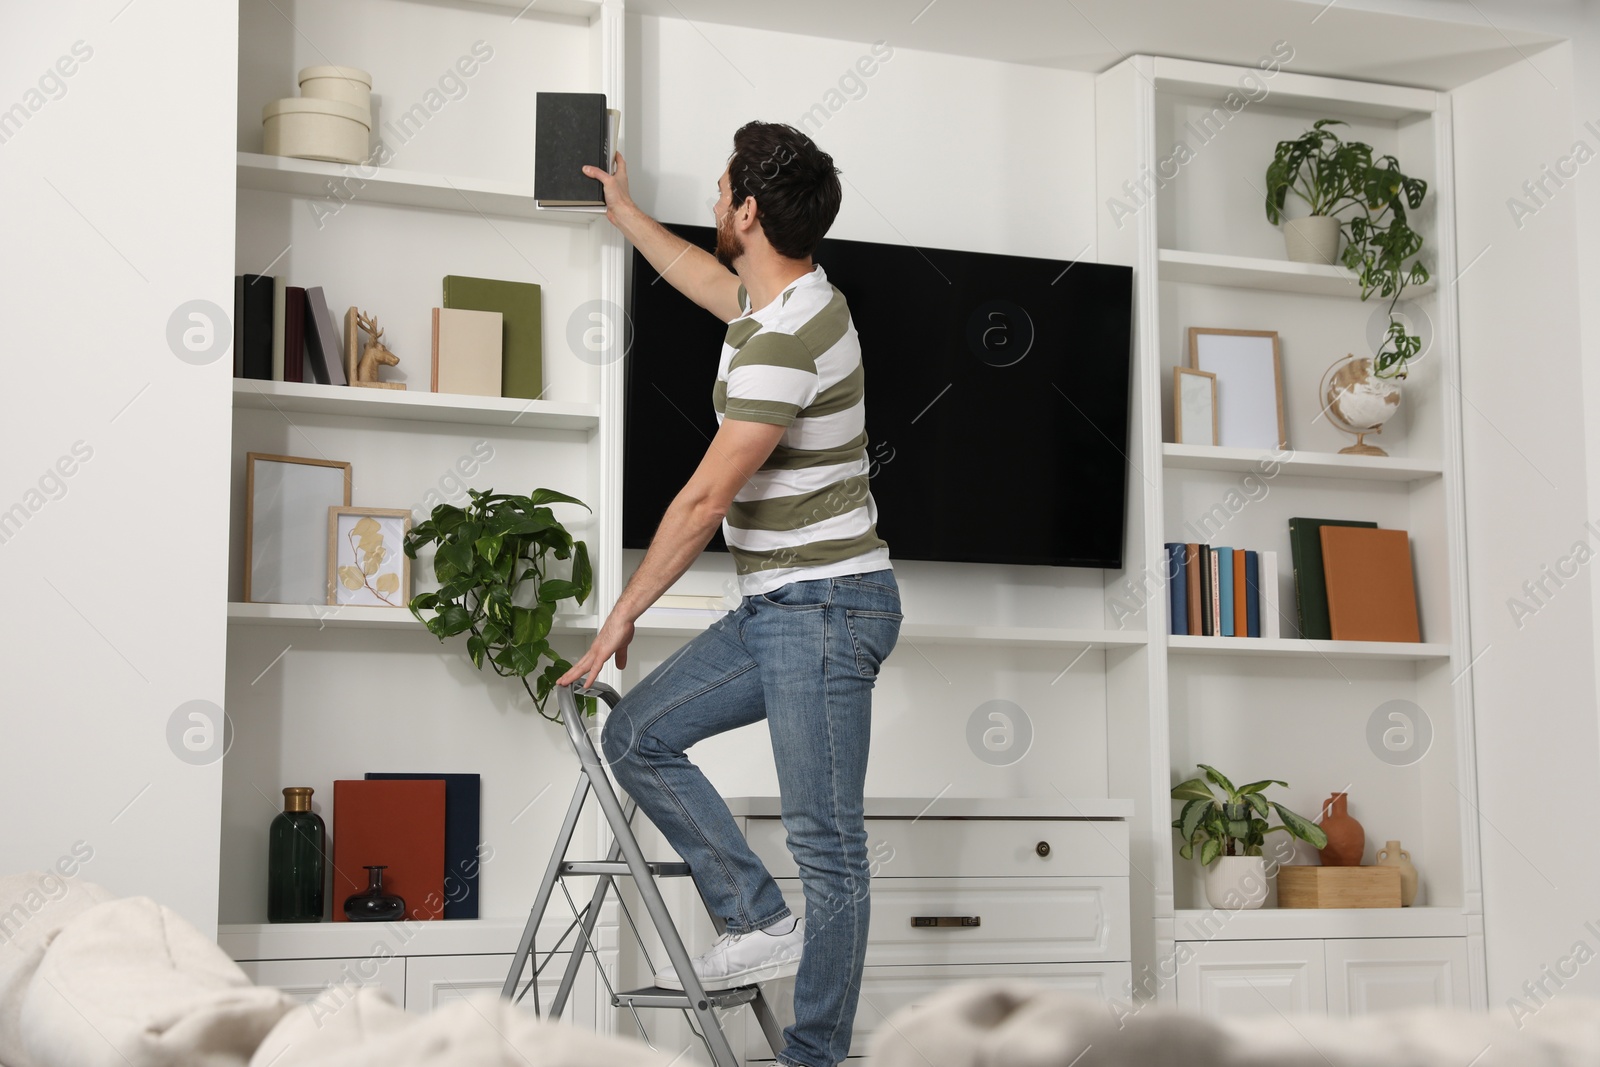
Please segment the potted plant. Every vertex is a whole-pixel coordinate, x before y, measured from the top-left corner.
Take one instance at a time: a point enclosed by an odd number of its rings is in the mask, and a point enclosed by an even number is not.
[[[1213,908],[1234,910],[1260,908],[1266,899],[1268,886],[1263,853],[1266,835],[1281,831],[1321,849],[1328,842],[1325,834],[1316,824],[1263,795],[1269,786],[1288,786],[1284,781],[1261,780],[1237,788],[1214,767],[1199,764],[1205,775],[1184,781],[1172,789],[1172,799],[1185,802],[1179,818],[1172,823],[1183,838],[1179,856],[1190,860],[1198,847],[1200,862],[1206,868],[1205,885],[1207,899]],[[1281,825],[1268,825],[1273,811],[1277,813]],[[1208,781],[1225,794],[1221,797],[1211,791]]]
[[[572,666],[548,644],[557,603],[570,598],[581,605],[592,592],[592,573],[586,542],[575,540],[546,505],[560,502],[587,506],[573,497],[541,487],[525,497],[470,489],[468,506],[441,505],[407,534],[404,553],[414,560],[419,549],[437,544],[433,567],[439,590],[413,596],[408,607],[440,640],[466,633],[466,650],[476,668],[488,663],[499,675],[519,678],[542,716],[559,723],[560,715],[545,714],[545,703],[560,676]],[[551,577],[550,559],[571,561],[569,578]],[[587,714],[594,713],[593,698],[584,702]]]
[[[1329,126],[1347,124],[1338,119],[1319,119],[1300,138],[1279,142],[1266,172],[1265,211],[1270,223],[1283,225],[1290,260],[1331,264],[1338,261],[1357,274],[1363,301],[1376,292],[1389,299],[1389,324],[1383,344],[1371,358],[1370,371],[1379,378],[1405,378],[1406,364],[1420,349],[1420,338],[1409,333],[1394,311],[1405,285],[1426,283],[1430,272],[1419,262],[1404,265],[1422,249],[1423,238],[1409,227],[1407,211],[1418,209],[1426,196],[1427,182],[1403,174],[1395,157],[1386,155],[1374,160],[1372,146],[1357,141],[1345,142]],[[1292,191],[1309,204],[1312,214],[1306,219],[1285,219],[1284,210],[1287,194]],[[1338,251],[1341,232],[1349,238],[1342,254]],[[1350,210],[1347,223],[1338,213]]]

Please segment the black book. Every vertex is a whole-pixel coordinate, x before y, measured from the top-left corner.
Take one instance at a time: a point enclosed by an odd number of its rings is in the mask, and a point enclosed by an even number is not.
[[[1202,542],[1199,546],[1198,558],[1200,567],[1201,608],[1201,636],[1215,636],[1215,632],[1211,608],[1212,592],[1215,576],[1212,564],[1211,545]]]
[[[610,161],[607,106],[605,94],[538,92],[536,96],[536,128],[534,192],[540,207],[596,207],[604,205],[603,188],[599,180],[586,177],[582,172],[582,166],[590,165],[610,170]]]
[[[244,298],[245,288],[243,275],[237,275],[235,279],[233,309],[232,338],[233,376],[237,378],[244,377]]]
[[[243,278],[243,338],[242,377],[259,380],[272,380],[272,355],[275,285],[273,276],[245,274]]]

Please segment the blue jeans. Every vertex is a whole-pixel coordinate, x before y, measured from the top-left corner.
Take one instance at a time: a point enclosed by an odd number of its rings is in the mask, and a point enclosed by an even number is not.
[[[779,1064],[832,1067],[846,1058],[859,994],[869,917],[869,877],[863,797],[870,736],[871,693],[878,670],[897,642],[902,615],[893,571],[792,582],[767,594],[747,597],[629,692],[605,721],[601,747],[617,778],[688,865],[706,905],[734,933],[762,929],[791,915],[771,874],[749,847],[722,798],[684,751],[706,737],[766,719],[773,749],[789,850],[798,866],[807,907],[806,940],[794,991],[794,1024],[786,1029]]]

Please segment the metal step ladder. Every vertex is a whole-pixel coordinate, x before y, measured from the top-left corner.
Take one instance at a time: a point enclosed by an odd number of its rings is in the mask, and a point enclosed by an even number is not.
[[[575,696],[596,696],[614,708],[621,697],[612,687],[598,683],[584,688],[558,687],[556,693],[566,733],[581,763],[578,782],[501,994],[516,1004],[532,990],[534,1011],[539,1014],[538,978],[575,929],[578,933],[556,993],[544,1017],[558,1019],[565,1008],[585,954],[592,958],[614,1006],[628,1008],[645,1042],[651,1041],[637,1010],[641,1008],[673,1008],[683,1010],[692,1030],[703,1041],[715,1067],[738,1067],[741,1063],[722,1029],[717,1013],[748,1004],[776,1058],[783,1045],[782,1032],[758,984],[707,993],[702,987],[656,883],[656,878],[689,876],[687,863],[646,861],[630,826],[638,805],[631,799],[621,803],[589,736]],[[631,877],[684,989],[680,991],[653,986],[623,991],[614,990],[600,963],[591,935],[606,897],[621,877]],[[592,791],[609,825],[613,843],[604,860],[570,860],[566,858],[583,805]],[[558,883],[575,917],[540,960],[533,942]],[[597,878],[589,902],[580,910],[564,882],[569,877]],[[656,971],[629,908],[619,893],[616,899],[652,974]],[[517,987],[532,960],[535,965],[520,993]],[[719,934],[726,925],[717,915],[710,916]]]

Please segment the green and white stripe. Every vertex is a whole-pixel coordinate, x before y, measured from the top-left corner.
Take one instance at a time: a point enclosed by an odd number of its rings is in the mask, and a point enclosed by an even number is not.
[[[795,581],[890,568],[887,545],[876,533],[877,512],[869,488],[861,348],[844,298],[817,266],[764,308],[751,311],[743,287],[738,294],[746,313],[729,324],[712,399],[720,423],[725,417],[787,427],[772,455],[736,495],[724,522],[724,533],[737,566],[742,594],[756,595]]]

